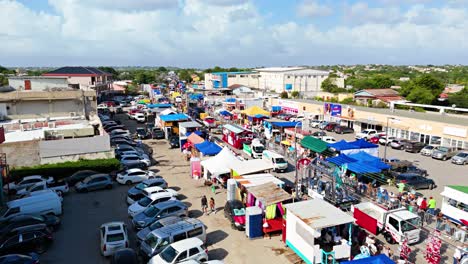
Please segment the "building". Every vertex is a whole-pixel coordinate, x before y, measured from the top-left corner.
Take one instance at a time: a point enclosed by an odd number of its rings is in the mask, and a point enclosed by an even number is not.
[[[298,113],[313,118],[320,120],[336,121],[343,125],[351,127],[357,132],[368,128],[386,132],[388,122],[388,134],[395,137],[419,141],[428,144],[435,145],[452,146],[465,149],[468,149],[468,116],[464,115],[456,115],[431,112],[417,112],[404,110],[384,108],[372,108],[334,103],[326,103],[312,100],[298,99],[282,99],[272,98],[270,101],[271,106],[280,106],[290,112]]]
[[[48,77],[44,76],[13,76],[8,78],[9,86],[13,88],[18,91],[46,91],[59,90],[70,89],[67,77],[58,77],[52,76]]]
[[[295,91],[299,92],[301,97],[314,97],[317,93],[321,91],[321,85],[324,80],[328,78],[330,72],[311,69],[303,67],[272,67],[268,68],[261,68],[255,69],[251,72],[223,72],[209,73],[205,74],[205,89],[213,89],[226,88],[234,84],[237,84],[261,90],[265,93],[270,92],[280,93],[284,91],[290,92]],[[335,83],[342,88],[344,87],[344,78],[334,78]]]
[[[112,75],[111,74],[98,69],[94,67],[83,67],[63,67],[43,74],[42,76],[49,77],[66,77],[70,86],[77,89],[88,90],[92,89],[98,91],[107,90],[111,88]]]
[[[390,89],[366,89],[358,91],[354,94],[354,99],[358,104],[365,105],[378,105],[379,103],[383,103],[389,106],[391,102],[398,101],[398,102],[402,101],[406,101],[397,91]]]

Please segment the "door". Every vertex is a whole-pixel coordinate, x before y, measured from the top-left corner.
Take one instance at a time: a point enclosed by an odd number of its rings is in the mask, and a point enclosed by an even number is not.
[[[187,258],[187,251],[184,251],[180,253],[177,257],[175,262],[173,263],[177,263],[181,262]]]
[[[24,86],[25,90],[31,90],[31,81],[29,80],[24,80]]]

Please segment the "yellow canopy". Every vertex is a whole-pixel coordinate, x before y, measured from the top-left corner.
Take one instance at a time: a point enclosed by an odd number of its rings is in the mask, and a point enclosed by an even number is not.
[[[285,140],[284,140],[280,142],[281,144],[289,146],[291,145],[289,141]]]
[[[257,106],[253,106],[249,108],[242,111],[241,112],[242,114],[246,114],[248,116],[254,116],[259,115],[270,116],[270,112],[266,111],[261,108]]]
[[[174,98],[181,95],[179,92],[173,92],[171,95],[172,98]]]

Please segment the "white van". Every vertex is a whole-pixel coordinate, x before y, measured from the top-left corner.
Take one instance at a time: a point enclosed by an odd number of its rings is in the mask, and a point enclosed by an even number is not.
[[[268,161],[273,165],[274,169],[274,171],[279,171],[284,172],[288,167],[288,163],[283,156],[279,154],[269,150],[264,150],[266,151],[263,151],[262,159]]]
[[[0,213],[0,221],[8,219],[14,216],[25,214],[37,214],[41,215],[52,214],[58,216],[62,214],[62,207],[61,198],[54,191],[50,190],[43,193],[7,202],[6,207],[4,207]]]

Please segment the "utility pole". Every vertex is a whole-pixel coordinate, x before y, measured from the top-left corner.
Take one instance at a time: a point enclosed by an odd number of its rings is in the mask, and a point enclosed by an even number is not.
[[[387,117],[386,128],[386,133],[385,137],[386,137],[384,149],[384,161],[386,161],[387,155],[387,147],[389,143],[388,140],[389,135],[388,134],[389,122],[390,118],[392,120],[397,120],[393,117]]]
[[[295,152],[295,189],[296,195],[295,199],[298,200],[299,200],[299,186],[300,188],[298,177],[298,163],[297,146],[297,127],[299,124],[303,125],[301,124],[303,123],[297,123],[294,128]]]

